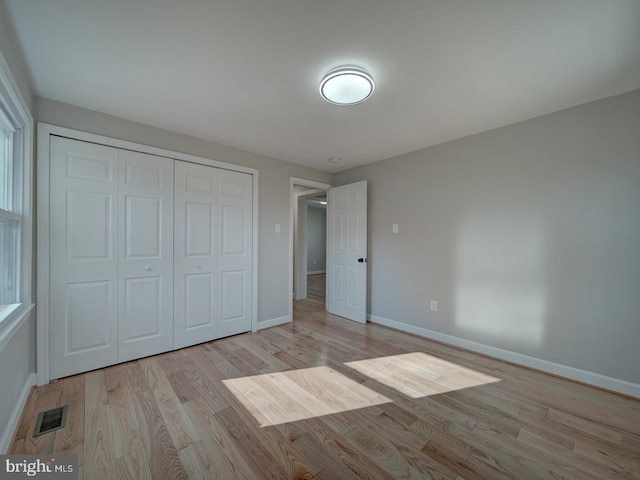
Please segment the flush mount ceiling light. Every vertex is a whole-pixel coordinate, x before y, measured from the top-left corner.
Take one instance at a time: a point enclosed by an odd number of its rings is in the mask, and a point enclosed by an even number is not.
[[[324,99],[330,103],[340,105],[352,105],[360,103],[370,97],[373,92],[375,87],[373,79],[366,71],[358,67],[348,66],[344,66],[333,69],[327,73],[320,83],[319,90]]]

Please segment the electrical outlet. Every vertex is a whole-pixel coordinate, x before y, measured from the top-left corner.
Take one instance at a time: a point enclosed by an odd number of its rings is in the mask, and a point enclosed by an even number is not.
[[[431,300],[430,305],[430,310],[434,312],[436,312],[438,309],[438,304],[436,300]]]

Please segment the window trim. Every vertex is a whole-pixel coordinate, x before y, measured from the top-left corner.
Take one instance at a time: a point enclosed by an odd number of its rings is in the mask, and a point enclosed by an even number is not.
[[[0,52],[0,95],[3,114],[8,117],[15,130],[20,130],[20,140],[13,145],[20,159],[15,172],[19,180],[14,186],[20,189],[16,199],[17,203],[16,208],[20,216],[20,255],[19,304],[12,308],[7,308],[4,314],[0,315],[0,351],[7,344],[22,325],[29,317],[34,307],[32,288],[34,278],[32,269],[33,261],[33,164],[34,120],[3,55]]]

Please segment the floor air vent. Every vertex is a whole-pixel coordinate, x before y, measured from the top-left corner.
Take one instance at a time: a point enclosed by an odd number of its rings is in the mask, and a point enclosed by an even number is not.
[[[39,413],[33,437],[45,434],[58,429],[62,428],[66,425],[67,413],[67,405],[61,407]]]

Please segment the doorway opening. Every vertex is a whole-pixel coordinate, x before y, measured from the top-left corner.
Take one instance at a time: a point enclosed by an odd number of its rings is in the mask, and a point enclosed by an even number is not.
[[[289,268],[290,276],[289,288],[290,296],[289,318],[293,321],[293,300],[313,299],[315,303],[320,301],[325,309],[326,273],[326,193],[331,185],[304,179],[291,177],[290,182],[290,264]]]

